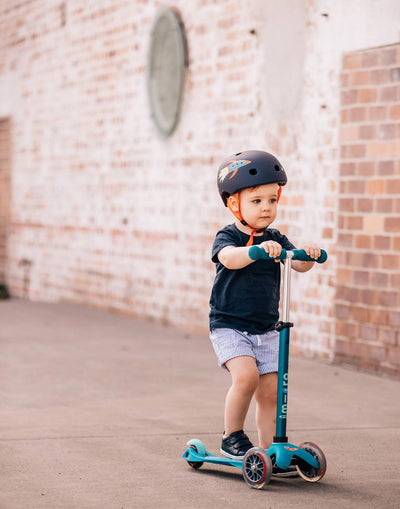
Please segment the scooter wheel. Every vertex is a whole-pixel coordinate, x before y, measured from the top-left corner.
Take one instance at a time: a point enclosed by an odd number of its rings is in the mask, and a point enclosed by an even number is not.
[[[202,466],[204,462],[197,462],[187,461],[188,465],[192,468],[194,469],[198,469]],[[196,447],[197,446],[192,445],[189,447],[194,450],[195,452],[199,452],[198,451]]]
[[[251,448],[246,454],[243,461],[242,470],[243,476],[246,482],[252,487],[258,489],[262,489],[269,481],[272,474],[272,462],[270,457],[264,449],[256,448]]]
[[[300,476],[305,480],[309,482],[316,482],[320,480],[325,474],[327,466],[326,460],[325,456],[323,452],[316,444],[309,442],[303,442],[299,447],[305,450],[311,454],[317,461],[319,466],[315,468],[303,461],[296,465],[296,468]]]
[[[198,439],[192,439],[186,444],[197,453],[202,456],[206,456],[206,449],[202,441]],[[202,466],[204,462],[197,462],[187,461],[190,467],[194,469],[198,469]]]

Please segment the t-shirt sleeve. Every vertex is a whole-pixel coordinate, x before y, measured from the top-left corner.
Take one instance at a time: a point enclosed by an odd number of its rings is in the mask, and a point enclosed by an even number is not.
[[[230,230],[224,229],[218,232],[214,241],[212,249],[212,261],[217,264],[218,260],[218,254],[224,247],[231,246],[238,246],[238,241],[234,234]]]
[[[287,250],[291,250],[296,249],[296,246],[290,242],[290,240],[284,235],[279,233],[279,240],[277,240],[282,247]]]

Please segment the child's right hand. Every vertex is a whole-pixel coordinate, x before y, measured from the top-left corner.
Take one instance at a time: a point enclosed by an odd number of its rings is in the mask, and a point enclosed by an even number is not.
[[[268,253],[270,257],[275,258],[281,254],[282,246],[278,243],[274,241],[265,241],[260,244],[260,247],[264,249],[266,253]],[[281,261],[278,259],[274,261],[278,263]]]

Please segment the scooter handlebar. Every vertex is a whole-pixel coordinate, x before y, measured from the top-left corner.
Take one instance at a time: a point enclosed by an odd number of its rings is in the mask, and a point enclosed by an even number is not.
[[[260,246],[254,245],[249,248],[249,257],[253,260],[266,259],[271,260],[276,259],[283,260],[287,258],[287,249],[282,248],[281,252],[279,256],[275,258],[270,257],[268,253],[262,248]],[[292,260],[311,261],[316,262],[320,264],[324,263],[328,257],[327,252],[321,248],[321,254],[318,259],[310,258],[304,250],[298,249],[292,250],[293,255]]]

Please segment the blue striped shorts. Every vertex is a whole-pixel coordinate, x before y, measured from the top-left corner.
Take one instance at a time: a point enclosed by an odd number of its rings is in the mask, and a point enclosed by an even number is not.
[[[279,334],[276,330],[265,332],[267,333],[256,335],[252,335],[248,333],[226,328],[213,329],[210,333],[210,339],[212,343],[218,359],[219,366],[226,368],[225,363],[232,358],[240,356],[250,356],[254,358],[260,375],[278,371],[279,343]]]

